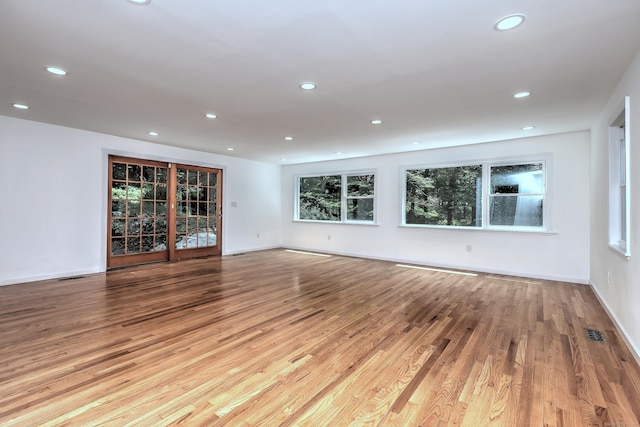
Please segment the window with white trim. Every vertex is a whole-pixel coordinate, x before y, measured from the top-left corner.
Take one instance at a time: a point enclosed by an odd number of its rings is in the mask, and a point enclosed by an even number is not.
[[[466,165],[423,167],[404,170],[403,215],[403,225],[411,225],[518,230],[545,231],[548,227],[547,214],[546,158],[537,158]]]
[[[312,176],[302,176],[297,178],[297,191],[295,220],[303,221],[319,221],[361,223],[375,223],[375,174],[371,172],[359,173],[329,174]]]
[[[630,257],[630,188],[629,184],[630,162],[629,154],[630,149],[629,142],[629,107],[630,101],[629,97],[625,97],[625,102],[615,113],[609,127],[609,245],[626,257]]]

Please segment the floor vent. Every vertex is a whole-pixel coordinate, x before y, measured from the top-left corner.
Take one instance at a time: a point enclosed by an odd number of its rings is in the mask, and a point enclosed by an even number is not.
[[[587,329],[589,328],[585,329],[588,339],[595,342],[599,342],[604,343],[606,342],[603,334],[601,331],[594,329]]]

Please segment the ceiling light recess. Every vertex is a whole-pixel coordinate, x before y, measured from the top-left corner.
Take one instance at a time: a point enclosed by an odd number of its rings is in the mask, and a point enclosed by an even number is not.
[[[299,87],[304,90],[312,90],[316,88],[316,84],[312,82],[302,82]]]
[[[213,119],[217,118],[217,115],[212,113],[209,113],[205,114],[205,117],[209,119]]]
[[[521,128],[523,131],[533,130],[536,127],[532,126],[525,126]]]
[[[24,110],[29,109],[29,106],[25,104],[17,103],[12,104],[12,106],[17,109],[21,109]]]
[[[159,133],[155,131],[151,131],[147,133],[151,136],[159,136]]]
[[[291,136],[286,136],[283,138],[287,141],[292,141],[294,138]]]
[[[146,5],[150,3],[150,0],[127,0],[130,2],[134,4],[141,5]]]
[[[373,121],[372,119],[370,123],[374,125],[378,125],[382,123],[382,120],[378,119],[374,119]]]
[[[63,76],[67,74],[67,71],[59,67],[55,66],[48,66],[44,68],[51,74]]]
[[[501,19],[493,26],[496,31],[507,31],[515,28],[521,25],[525,22],[526,17],[522,14],[514,14],[505,17]]]
[[[531,95],[530,92],[526,91],[522,91],[522,92],[515,93],[513,96],[514,98],[519,99],[528,97]]]

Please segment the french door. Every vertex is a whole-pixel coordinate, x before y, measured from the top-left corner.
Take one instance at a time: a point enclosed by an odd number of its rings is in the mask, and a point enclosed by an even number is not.
[[[107,268],[156,261],[181,259],[221,254],[221,206],[222,170],[186,165],[173,164],[115,156],[109,156],[109,192]]]

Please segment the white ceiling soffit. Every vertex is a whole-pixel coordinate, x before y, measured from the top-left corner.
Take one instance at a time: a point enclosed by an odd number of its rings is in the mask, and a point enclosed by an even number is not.
[[[240,2],[153,0],[147,5],[137,5],[125,0],[3,0],[0,4],[0,114],[271,163],[297,163],[484,142],[589,129],[620,77],[640,48],[640,2],[636,0],[538,0],[532,2],[457,0],[340,1],[272,0],[244,0]],[[492,29],[497,20],[513,13],[524,13],[527,22],[512,31],[499,32]],[[50,75],[43,68],[52,64],[69,71],[67,76]],[[301,91],[300,82],[316,82],[316,90]],[[532,96],[517,101],[512,94],[526,89]],[[29,110],[15,110],[13,103],[29,104]],[[216,113],[217,119],[205,119],[205,113]],[[370,125],[372,119],[383,119],[382,125]],[[526,125],[535,125],[534,130],[522,131]],[[160,133],[155,138],[148,135],[150,130]]]

